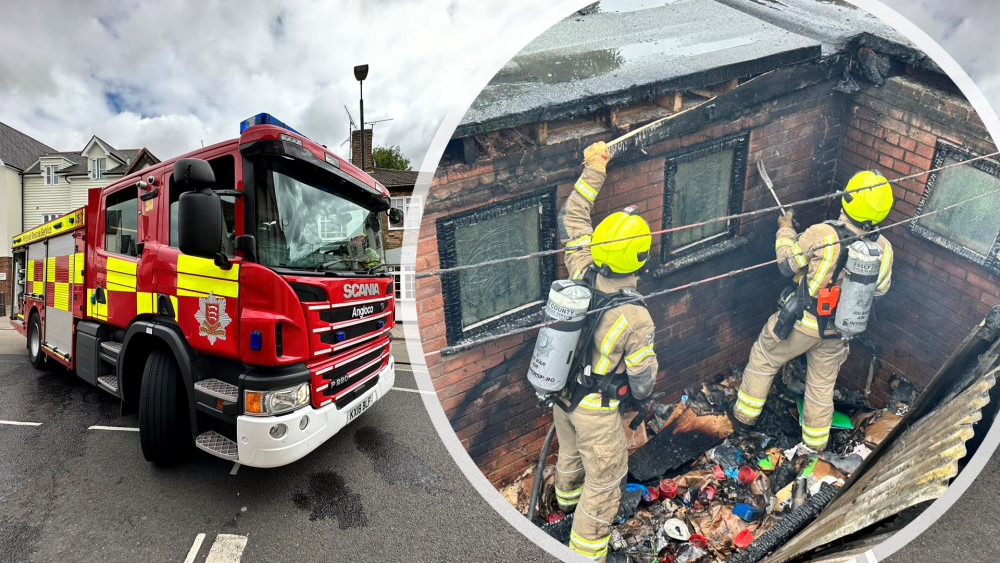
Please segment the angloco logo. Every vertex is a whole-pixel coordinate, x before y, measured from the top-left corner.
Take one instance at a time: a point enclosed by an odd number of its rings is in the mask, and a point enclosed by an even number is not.
[[[352,310],[352,318],[362,318],[373,313],[374,311],[374,306],[370,305],[366,306],[354,307]]]
[[[380,294],[380,289],[378,283],[369,283],[365,284],[353,283],[353,284],[344,284],[344,297],[348,299],[354,297],[362,297]]]

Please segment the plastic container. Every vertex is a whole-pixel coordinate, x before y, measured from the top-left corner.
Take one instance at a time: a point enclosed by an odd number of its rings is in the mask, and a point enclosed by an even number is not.
[[[737,503],[732,510],[732,513],[746,522],[753,522],[761,517],[761,511],[751,505],[743,503]]]
[[[664,479],[659,483],[659,488],[662,498],[666,498],[671,499],[675,497],[677,493],[677,483],[672,479]]]
[[[646,491],[643,496],[643,501],[647,504],[652,504],[659,500],[660,496],[660,492],[658,488],[650,486],[646,488]]]
[[[743,485],[747,486],[753,483],[756,478],[756,471],[752,468],[748,466],[744,466],[739,469],[737,474],[737,478],[739,482]]]
[[[692,534],[688,540],[689,543],[701,549],[707,549],[707,539],[705,536],[698,534]]]
[[[726,476],[725,472],[721,466],[721,465],[716,464],[713,469],[715,477],[720,482],[725,480]]]
[[[754,535],[749,529],[745,529],[738,533],[734,537],[734,546],[740,549],[744,549],[752,543],[754,539]]]

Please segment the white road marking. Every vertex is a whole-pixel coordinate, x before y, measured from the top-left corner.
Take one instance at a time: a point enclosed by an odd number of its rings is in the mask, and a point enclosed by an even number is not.
[[[394,390],[403,391],[413,393],[418,393],[432,395],[436,395],[435,393],[424,391],[418,389],[414,389],[402,387],[393,387],[390,389]]]
[[[201,533],[196,536],[193,544],[190,549],[183,563],[194,563],[195,560],[203,542],[206,536],[206,533]]]
[[[249,539],[245,536],[230,534],[218,534],[204,563],[239,563],[243,551]]]
[[[117,431],[127,431],[138,432],[139,428],[128,427],[108,426],[95,425],[89,427],[88,430],[94,430]]]
[[[6,420],[0,420],[0,424],[6,425],[25,426],[39,426],[43,424],[39,422],[10,421]]]
[[[239,462],[234,462],[234,464],[230,472],[230,475],[236,475],[240,467],[241,466]]]

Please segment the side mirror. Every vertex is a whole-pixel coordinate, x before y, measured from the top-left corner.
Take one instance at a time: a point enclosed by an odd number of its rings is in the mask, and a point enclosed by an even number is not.
[[[179,196],[178,216],[178,245],[181,252],[185,254],[206,258],[214,258],[221,252],[222,246],[223,221],[222,214],[221,198],[209,190],[183,193]]]
[[[188,158],[177,160],[174,166],[173,177],[174,184],[178,187],[181,192],[208,190],[212,189],[215,185],[215,181],[214,172],[208,162],[202,159]]]
[[[398,208],[389,208],[387,213],[389,219],[391,223],[398,224],[403,222],[404,218],[404,214],[402,210]]]

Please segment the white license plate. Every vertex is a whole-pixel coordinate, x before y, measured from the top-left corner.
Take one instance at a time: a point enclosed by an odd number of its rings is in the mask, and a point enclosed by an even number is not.
[[[375,402],[377,393],[372,393],[359,404],[350,409],[348,413],[347,420],[348,423],[352,421],[364,412]]]

